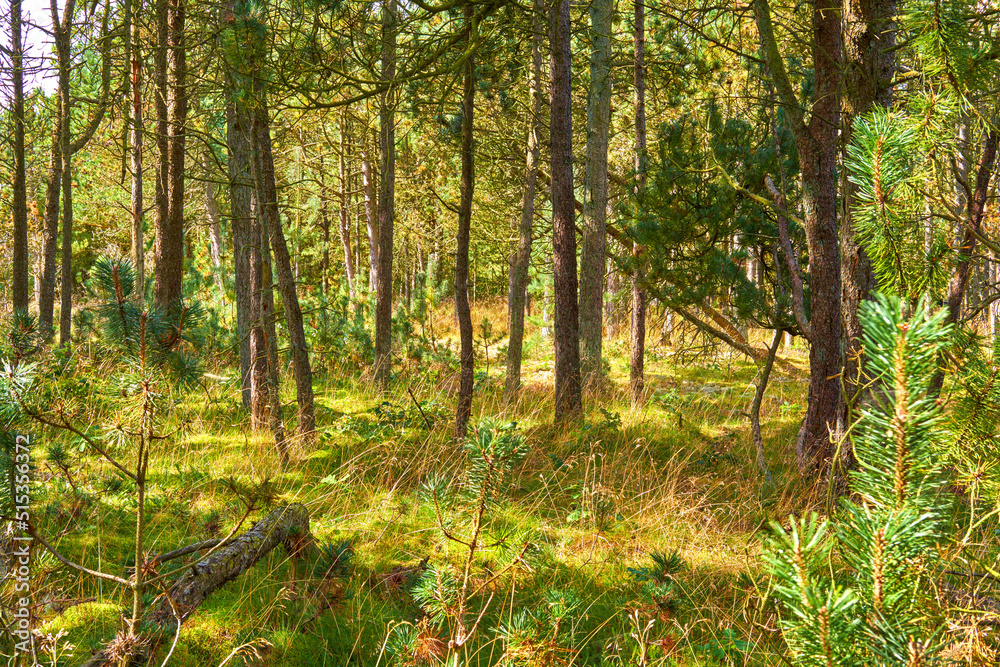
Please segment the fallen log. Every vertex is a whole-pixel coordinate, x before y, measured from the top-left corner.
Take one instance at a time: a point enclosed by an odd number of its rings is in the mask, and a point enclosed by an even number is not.
[[[284,545],[289,553],[296,557],[314,549],[307,509],[302,504],[290,504],[275,509],[259,521],[249,530],[220,548],[205,559],[188,566],[147,616],[147,620],[158,629],[161,636],[165,633],[174,634],[178,625],[191,616],[208,596],[252,567],[277,546]],[[111,663],[115,653],[108,646],[84,663],[83,667],[96,667]]]

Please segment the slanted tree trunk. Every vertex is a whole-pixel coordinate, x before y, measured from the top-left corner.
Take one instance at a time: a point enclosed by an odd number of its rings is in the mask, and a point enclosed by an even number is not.
[[[146,619],[149,624],[164,631],[161,637],[176,631],[178,621],[182,624],[191,617],[210,595],[257,564],[274,549],[283,545],[293,558],[302,557],[315,549],[306,508],[300,504],[289,504],[274,509],[244,533],[199,562],[188,567],[168,591],[160,603],[147,614]],[[84,667],[98,667],[111,663],[112,657],[106,648],[84,662]],[[193,553],[211,545],[199,544],[190,548],[177,550],[170,555]]]
[[[30,295],[29,286],[28,237],[27,194],[26,189],[24,93],[22,25],[22,0],[11,0],[11,47],[13,99],[14,149],[14,173],[12,193],[13,235],[12,264],[12,304],[14,309],[27,311]]]
[[[375,339],[375,380],[384,391],[388,389],[391,375],[391,318],[393,278],[392,274],[395,178],[395,96],[397,15],[396,0],[383,0],[381,47],[381,81],[387,87],[380,97],[380,116],[379,139],[380,170],[378,218],[379,234],[379,264],[376,283]]]
[[[253,136],[257,167],[258,205],[264,233],[270,240],[285,316],[289,339],[289,353],[291,357],[295,379],[298,410],[298,434],[307,443],[311,442],[315,434],[314,398],[309,353],[304,331],[303,317],[297,294],[290,256],[279,216],[268,110],[261,82],[256,80],[256,108]]]
[[[474,378],[473,328],[469,298],[469,253],[472,205],[474,189],[475,167],[473,147],[475,84],[474,56],[467,52],[465,67],[462,109],[461,172],[455,274],[455,296],[460,338],[460,384],[456,415],[455,437],[462,440],[465,436],[468,422],[471,416]],[[466,34],[466,48],[470,50],[473,31],[473,5],[467,4],[465,8]]]
[[[553,219],[553,258],[555,305],[554,339],[555,357],[554,369],[555,381],[555,422],[562,423],[580,418],[583,414],[579,343],[579,322],[573,182],[572,147],[571,64],[569,0],[556,0],[551,4],[549,16],[551,55],[551,95],[550,110],[551,180]]]
[[[606,262],[606,226],[608,191],[608,143],[610,123],[610,105],[612,88],[611,73],[612,60],[611,41],[613,10],[613,0],[594,0],[589,4],[591,53],[590,58],[590,83],[587,106],[587,155],[584,200],[583,241],[580,263],[580,286],[579,303],[582,375],[585,386],[596,385],[601,379],[602,363],[603,306]]]
[[[259,224],[254,227],[258,235],[260,266],[260,274],[262,285],[259,311],[261,338],[257,345],[260,345],[259,368],[261,377],[257,380],[267,388],[258,392],[262,401],[267,400],[267,408],[261,408],[263,414],[267,415],[281,461],[282,466],[287,465],[289,460],[287,440],[280,397],[281,385],[277,348],[276,315],[271,252],[268,241],[270,221],[266,220],[264,208],[258,205]],[[258,174],[258,192],[260,187],[260,178]],[[258,193],[258,201],[262,199]]]
[[[637,188],[641,191],[646,187],[647,149],[645,107],[645,32],[644,27],[645,9],[644,0],[636,0],[634,4],[634,71],[635,105],[635,166],[637,177]],[[630,395],[633,406],[641,403],[644,390],[644,362],[646,307],[646,296],[642,287],[643,275],[641,264],[641,247],[636,243],[632,250],[635,265],[632,272],[630,347]]]
[[[530,107],[528,121],[526,166],[517,247],[510,266],[508,303],[509,333],[504,399],[509,404],[514,401],[521,387],[521,371],[523,348],[525,311],[531,254],[534,207],[539,162],[541,125],[541,75],[544,4],[542,0],[533,0],[532,12],[531,70],[529,74],[529,87]]]

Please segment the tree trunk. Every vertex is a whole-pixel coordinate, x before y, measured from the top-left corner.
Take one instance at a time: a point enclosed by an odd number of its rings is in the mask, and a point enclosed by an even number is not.
[[[462,107],[461,172],[455,272],[455,296],[460,338],[460,384],[456,415],[455,438],[464,439],[472,409],[474,374],[473,328],[469,298],[469,253],[472,205],[474,191],[475,163],[473,144],[475,90],[475,70],[473,53],[466,53]],[[473,31],[473,5],[467,4],[465,8],[466,34],[466,50],[470,49]]]
[[[222,267],[222,231],[212,164],[211,149],[206,149],[203,159],[204,185],[204,196],[210,243],[210,252],[212,263],[213,275],[219,294],[221,303],[225,303],[225,290]]]
[[[379,138],[380,172],[378,216],[379,236],[378,269],[376,280],[375,345],[375,380],[384,392],[388,389],[391,376],[391,319],[393,279],[392,275],[395,177],[395,97],[397,13],[396,0],[383,0],[381,47],[381,81],[386,87],[380,98],[380,117]]]
[[[530,106],[528,121],[526,166],[518,236],[517,249],[511,261],[508,285],[509,337],[504,398],[508,404],[513,403],[521,387],[521,371],[523,348],[525,310],[530,266],[535,195],[539,162],[541,125],[541,78],[544,0],[534,0],[532,8],[531,69],[529,76]]]
[[[64,12],[62,25],[56,31],[55,38],[58,57],[61,130],[60,128],[62,194],[63,210],[61,268],[61,301],[59,345],[65,347],[70,341],[72,314],[72,251],[73,229],[72,188],[71,105],[70,89],[71,39],[73,0],[68,0]],[[59,25],[58,15],[53,5],[53,27]]]
[[[184,250],[184,175],[187,104],[186,85],[186,50],[184,32],[186,9],[186,0],[165,0],[167,29],[165,58],[167,62],[166,87],[168,102],[166,126],[167,131],[166,146],[165,165],[161,163],[161,171],[165,176],[163,197],[166,201],[166,216],[157,230],[156,245],[156,279],[154,289],[154,301],[162,308],[171,308],[181,299]],[[165,9],[157,6],[158,36],[160,19],[159,14]]]
[[[554,0],[549,11],[551,58],[551,96],[550,109],[551,179],[553,222],[553,255],[555,310],[554,334],[555,418],[556,423],[571,421],[583,416],[580,367],[578,294],[574,211],[572,143],[571,74],[571,44],[569,0]]]
[[[261,410],[269,417],[269,423],[283,467],[287,465],[289,458],[286,434],[280,397],[281,385],[277,350],[276,315],[271,252],[268,241],[268,230],[270,223],[266,218],[266,207],[258,206],[259,222],[254,228],[258,234],[260,265],[260,273],[262,284],[260,303],[260,328],[262,337],[259,342],[261,352],[259,359],[261,376],[259,380],[267,389],[260,392],[261,402],[267,400],[267,406]],[[258,194],[261,181],[258,171]],[[259,193],[257,201],[262,201]]]
[[[11,0],[11,48],[13,96],[14,152],[14,173],[12,193],[13,237],[12,262],[12,304],[14,309],[27,311],[30,297],[29,283],[27,194],[26,189],[24,93],[22,25],[22,0]]]
[[[645,340],[646,296],[642,286],[643,279],[641,246],[635,244],[632,250],[634,266],[632,275],[630,345],[630,380],[629,384],[631,401],[634,406],[641,403],[644,391],[644,362]],[[644,27],[645,9],[644,0],[636,0],[634,4],[634,77],[635,99],[635,166],[637,178],[637,188],[641,191],[646,187],[647,147],[645,108],[645,32]]]
[[[300,504],[290,504],[274,509],[243,534],[235,538],[202,561],[187,568],[158,605],[148,613],[147,621],[161,630],[174,632],[179,621],[182,625],[210,595],[258,563],[276,547],[283,545],[294,559],[308,553],[315,549],[306,508]],[[85,661],[84,667],[98,667],[111,663],[113,658],[106,648]],[[193,548],[176,550],[178,554],[193,553],[208,545],[197,544]]]
[[[594,0],[589,4],[591,53],[590,60],[590,83],[587,106],[587,155],[584,200],[583,241],[580,263],[580,286],[579,303],[582,375],[585,386],[595,385],[601,380],[602,362],[603,307],[606,259],[606,228],[608,189],[608,144],[610,121],[610,104],[612,88],[611,73],[612,60],[611,43],[613,0]]]
[[[255,83],[257,105],[253,135],[258,171],[257,182],[258,202],[264,234],[269,237],[284,310],[289,339],[289,352],[292,360],[295,379],[298,410],[298,434],[307,443],[311,443],[315,433],[314,399],[309,354],[305,336],[302,313],[297,294],[290,256],[282,228],[278,208],[268,109],[261,83],[258,79]]]
[[[828,466],[832,454],[831,435],[843,433],[840,374],[843,369],[840,344],[842,332],[840,258],[837,228],[836,169],[840,120],[840,99],[843,81],[840,5],[833,0],[819,0],[814,4],[812,41],[815,76],[813,103],[807,123],[784,67],[774,34],[767,0],[755,0],[755,14],[764,57],[795,134],[801,171],[804,226],[808,245],[812,312],[810,318],[810,376],[808,408],[795,445],[800,474]]]
[[[345,262],[345,270],[348,282],[350,298],[353,303],[356,297],[356,283],[350,235],[350,221],[348,213],[348,194],[349,188],[346,165],[346,156],[347,144],[346,139],[347,125],[345,108],[341,113],[340,134],[339,179],[341,188],[340,195],[340,203],[339,224],[341,241],[343,246]]]
[[[56,259],[59,228],[59,207],[61,191],[62,167],[62,151],[61,134],[63,122],[61,96],[57,96],[55,118],[51,135],[50,156],[46,181],[45,204],[43,227],[42,264],[38,306],[39,310],[39,328],[48,336],[53,332],[54,314]]]
[[[168,80],[169,0],[155,0],[155,14],[156,44],[153,57],[155,86],[154,95],[154,104],[156,116],[157,171],[155,185],[154,251],[154,300],[157,306],[165,308],[170,301],[172,267],[183,260],[183,248],[176,247],[170,225],[168,186],[170,175],[169,164],[170,158],[169,151]]]
[[[140,23],[137,16],[133,15],[132,31],[129,39],[131,50],[131,78],[132,100],[130,145],[131,151],[131,215],[132,219],[131,250],[136,280],[136,303],[142,305],[145,300],[144,226],[143,171],[142,157],[143,145],[142,63],[140,56]],[[131,6],[132,0],[126,0]],[[137,0],[136,5],[141,6]]]
[[[896,0],[844,0],[845,105],[841,144],[844,151],[850,145],[854,118],[870,111],[873,105],[888,106],[892,99],[891,81],[895,70],[895,28]],[[862,301],[869,299],[877,285],[871,260],[857,241],[853,212],[856,206],[857,186],[850,182],[845,168],[843,175],[844,217],[840,232],[841,253],[842,305],[844,324],[845,353],[843,378],[845,407],[844,423],[853,423],[860,411],[850,409],[858,404],[865,381],[862,377],[862,328],[857,313]],[[849,442],[843,450],[848,463],[854,458]]]
[[[377,283],[379,241],[378,226],[378,221],[375,208],[375,185],[372,172],[372,167],[367,148],[363,148],[362,157],[362,173],[365,213],[369,245],[369,291],[375,291]]]

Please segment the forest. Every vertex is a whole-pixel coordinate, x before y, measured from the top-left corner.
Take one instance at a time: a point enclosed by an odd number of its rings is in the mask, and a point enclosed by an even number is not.
[[[0,655],[14,666],[756,666],[997,665],[1000,655],[1000,224],[996,205],[1000,78],[1000,7],[995,0],[750,0],[719,4],[693,0],[3,0],[0,34]]]

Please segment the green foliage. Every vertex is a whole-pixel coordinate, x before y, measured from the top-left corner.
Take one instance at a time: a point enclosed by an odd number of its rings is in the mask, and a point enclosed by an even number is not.
[[[944,625],[932,612],[934,605],[927,583],[935,574],[939,546],[951,540],[943,521],[950,502],[941,490],[945,480],[941,472],[939,448],[946,435],[937,402],[926,393],[938,356],[951,339],[951,327],[943,325],[943,315],[920,309],[907,321],[899,299],[881,296],[863,307],[862,316],[870,368],[882,395],[863,413],[855,429],[854,444],[858,465],[849,478],[854,497],[843,502],[843,511],[836,521],[820,520],[816,514],[792,519],[787,529],[777,525],[768,558],[775,581],[775,594],[783,606],[782,628],[796,665],[872,665],[927,664],[906,662],[907,656],[931,660],[937,650],[936,637]]]

